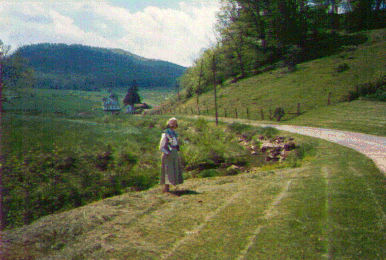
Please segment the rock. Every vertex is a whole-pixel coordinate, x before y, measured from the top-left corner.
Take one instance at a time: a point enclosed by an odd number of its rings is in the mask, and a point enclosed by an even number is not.
[[[230,175],[236,175],[240,173],[241,172],[241,168],[239,166],[233,165],[227,168],[227,174]]]
[[[259,154],[255,151],[252,151],[251,154],[252,155],[256,155]]]
[[[274,158],[275,158],[280,155],[280,151],[271,151],[269,156],[273,159]]]
[[[231,166],[226,169],[229,170],[238,170],[241,168],[239,166],[235,165],[231,165]]]

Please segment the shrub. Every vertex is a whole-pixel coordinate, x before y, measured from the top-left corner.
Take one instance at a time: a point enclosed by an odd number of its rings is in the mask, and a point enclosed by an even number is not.
[[[198,177],[205,178],[218,176],[219,174],[218,170],[214,169],[207,169],[202,171],[197,174],[196,173],[196,177]]]
[[[263,135],[267,137],[267,138],[271,138],[279,133],[279,130],[275,129],[277,128],[269,127],[264,127],[260,128],[258,132],[259,132],[260,135]]]
[[[275,117],[277,122],[278,120],[278,123],[285,114],[286,114],[283,108],[280,107],[278,108],[274,111],[274,119]]]
[[[351,91],[349,91],[349,93],[346,97],[341,100],[344,101],[352,101],[358,99],[359,97],[363,97],[367,98],[369,96],[370,99],[373,98],[377,101],[383,101],[377,98],[382,99],[382,93],[385,92],[386,88],[386,76],[382,76],[381,78],[375,81],[371,82],[369,82],[357,85],[355,90]]]
[[[386,102],[386,91],[385,91],[381,89],[377,89],[377,90],[374,94],[370,94],[365,96],[364,99],[370,101],[377,101]]]
[[[346,63],[339,65],[335,70],[337,73],[341,73],[345,71],[350,69],[349,65]]]
[[[248,130],[250,130],[252,127],[249,125],[239,123],[235,122],[230,124],[226,127],[233,132],[240,134],[245,131]]]
[[[294,152],[291,152],[287,158],[285,160],[285,165],[289,166],[290,167],[297,167],[301,166],[301,161],[305,159],[307,157],[311,157],[315,155],[316,153],[316,148],[318,145],[317,141],[312,141],[314,142],[306,142],[299,145]]]
[[[223,126],[216,126],[203,120],[196,120],[193,124],[190,130],[189,129],[183,133],[183,138],[190,141],[184,144],[181,150],[181,156],[185,164],[187,171],[197,169],[202,170],[210,168],[217,168],[224,164],[235,161],[239,161],[235,158],[242,156],[245,152],[238,144],[229,142],[224,142],[224,140],[229,140],[234,139],[234,133],[225,130]],[[240,124],[235,126],[242,126]]]

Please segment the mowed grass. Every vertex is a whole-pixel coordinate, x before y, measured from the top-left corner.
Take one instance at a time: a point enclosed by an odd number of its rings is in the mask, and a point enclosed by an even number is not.
[[[363,33],[367,40],[364,44],[357,45],[346,45],[339,54],[299,64],[296,71],[292,73],[288,73],[285,68],[279,69],[239,81],[233,84],[226,83],[222,86],[217,86],[217,102],[219,116],[224,116],[226,111],[228,117],[235,117],[237,108],[237,118],[247,118],[247,107],[249,119],[261,120],[261,108],[263,112],[265,121],[269,118],[269,110],[273,114],[276,108],[282,107],[288,114],[282,120],[288,120],[296,116],[290,113],[296,113],[298,104],[302,115],[318,108],[327,106],[329,94],[330,93],[330,104],[336,104],[347,96],[348,92],[355,90],[357,85],[378,80],[386,74],[386,30],[376,30]],[[201,114],[208,112],[214,116],[214,91],[200,95],[198,106]],[[182,103],[177,103],[172,107],[177,113],[186,111],[190,114],[192,108],[194,114],[198,114],[195,96]],[[347,70],[339,72],[338,68],[347,64]],[[164,103],[165,110],[169,109],[169,103]]]
[[[241,175],[187,180],[173,195],[161,193],[161,186],[137,193],[129,193],[102,201],[57,215],[49,216],[34,223],[27,229],[20,229],[5,232],[3,237],[17,240],[27,236],[32,242],[25,244],[24,251],[41,259],[49,256],[55,259],[327,259],[386,259],[386,250],[384,246],[386,218],[386,180],[369,159],[350,149],[325,141],[294,135],[297,140],[314,143],[316,150],[306,157],[302,167],[271,170],[256,169]],[[38,251],[33,243],[41,229],[51,231],[45,234],[50,245],[43,251]]]

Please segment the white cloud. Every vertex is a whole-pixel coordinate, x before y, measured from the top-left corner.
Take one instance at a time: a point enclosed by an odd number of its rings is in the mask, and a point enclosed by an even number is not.
[[[14,46],[44,42],[73,44],[73,43],[110,48],[120,48],[143,57],[164,60],[187,66],[192,64],[191,58],[195,55],[204,47],[209,47],[209,38],[213,38],[212,28],[215,21],[215,12],[220,8],[217,0],[195,3],[180,3],[178,8],[163,8],[149,6],[133,14],[127,9],[104,2],[24,2],[20,3],[10,2],[0,2],[0,38],[5,42]]]

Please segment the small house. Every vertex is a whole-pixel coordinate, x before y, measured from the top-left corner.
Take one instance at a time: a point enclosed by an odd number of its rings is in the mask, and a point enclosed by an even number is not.
[[[102,98],[102,103],[104,112],[105,111],[111,112],[120,111],[121,109],[121,107],[118,100],[112,95],[110,95],[109,98]]]

